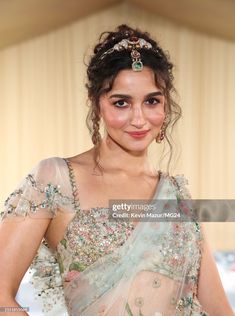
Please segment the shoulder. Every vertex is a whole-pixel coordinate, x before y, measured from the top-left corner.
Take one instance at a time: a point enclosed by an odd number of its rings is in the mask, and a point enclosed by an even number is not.
[[[29,184],[33,187],[42,188],[46,186],[51,184],[55,186],[59,186],[64,188],[69,186],[69,177],[68,168],[65,159],[60,157],[50,157],[41,160],[35,165],[30,169],[20,184],[23,185]]]
[[[77,166],[89,167],[93,165],[94,165],[94,150],[93,148],[89,150],[81,153],[77,155],[70,157],[65,158],[66,161],[68,161],[73,164]]]
[[[79,180],[82,181],[82,178],[86,179],[86,182],[89,176],[94,173],[94,168],[95,170],[96,166],[94,159],[94,153],[93,149],[85,152],[83,152],[75,156],[64,158],[65,163],[66,163],[69,169],[71,173],[71,170],[73,174],[79,176]]]
[[[66,162],[64,158],[58,157],[51,157],[40,160],[29,172],[37,177],[42,177],[44,176],[48,179],[50,177],[60,173],[64,171],[66,171]]]
[[[60,157],[48,157],[50,158],[46,158],[39,161],[38,162],[34,167],[34,169],[37,168],[42,168],[40,169],[47,168],[55,168],[59,166],[64,166],[65,164],[65,159]]]

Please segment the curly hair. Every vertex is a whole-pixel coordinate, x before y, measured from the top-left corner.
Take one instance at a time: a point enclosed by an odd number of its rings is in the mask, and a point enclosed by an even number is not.
[[[168,55],[159,45],[156,41],[151,38],[148,32],[143,32],[138,29],[134,29],[122,23],[114,32],[103,32],[100,36],[98,44],[94,48],[93,54],[87,67],[87,80],[86,87],[88,90],[88,95],[90,102],[90,108],[86,119],[86,123],[90,133],[95,149],[95,156],[94,158],[95,164],[101,171],[102,167],[98,162],[99,158],[99,146],[101,141],[101,137],[99,132],[100,116],[99,99],[102,94],[111,90],[115,79],[118,73],[122,70],[132,68],[132,61],[129,50],[123,50],[119,51],[115,50],[110,54],[104,54],[123,39],[128,39],[132,37],[142,38],[153,46],[151,49],[142,48],[138,49],[141,55],[141,60],[144,66],[149,67],[154,73],[156,85],[161,88],[166,99],[165,111],[167,115],[167,120],[165,126],[165,137],[170,149],[168,163],[168,169],[172,156],[171,131],[176,122],[181,117],[181,108],[174,100],[172,95],[176,92],[173,84],[174,78],[172,70],[173,66]]]

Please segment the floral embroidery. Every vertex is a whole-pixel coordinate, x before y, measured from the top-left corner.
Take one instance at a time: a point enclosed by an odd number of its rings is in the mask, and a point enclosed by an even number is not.
[[[52,217],[55,215],[57,207],[73,203],[73,199],[66,196],[61,193],[60,189],[60,185],[55,185],[51,183],[44,185],[40,184],[34,179],[34,175],[29,174],[20,188],[11,193],[7,199],[4,204],[5,210],[0,213],[2,219],[8,216],[25,216],[31,213],[35,213],[41,210],[48,209],[51,213]]]
[[[65,274],[72,270],[82,271],[103,256],[109,254],[115,249],[121,246],[129,237],[134,227],[130,222],[113,222],[109,221],[109,214],[108,209],[92,209],[86,212],[78,211],[67,229],[64,237],[59,244],[57,248],[61,262],[60,266],[61,268],[61,273]]]
[[[69,271],[65,277],[65,281],[68,282],[72,281],[73,280],[79,276],[80,274],[80,272],[76,270],[72,270],[70,271]]]
[[[66,281],[69,279],[71,270],[71,279],[78,277],[80,272],[84,270],[105,255],[112,253],[114,249],[119,248],[127,239],[132,229],[130,223],[120,222],[112,222],[108,221],[108,214],[106,209],[101,209],[96,208],[85,212],[78,211],[69,226],[63,239],[58,246],[57,250],[62,259],[63,265],[63,269],[62,274]],[[190,222],[170,222],[168,231],[162,233],[160,238],[154,242],[154,233],[152,237],[152,242],[157,245],[154,254],[149,253],[145,253],[145,258],[144,265],[140,269],[158,272],[171,278],[181,280],[182,278],[182,266],[187,262],[186,281],[190,289],[196,290],[197,281],[200,264],[200,227],[198,223]],[[89,271],[89,282],[96,285],[99,288],[105,289],[107,285],[101,275]],[[176,194],[179,200],[189,196],[187,190],[181,186],[185,181],[176,178],[180,185],[176,185],[176,180],[172,180]],[[156,288],[161,287],[161,281],[157,278],[152,281],[152,287]],[[126,308],[128,315],[133,315],[131,308],[128,304]],[[153,230],[162,226],[153,222],[151,226]],[[133,260],[133,265],[137,265],[138,257],[129,260]],[[177,303],[175,299],[174,306]],[[140,309],[140,315],[143,315]],[[143,240],[146,236],[142,236]],[[112,262],[112,255],[110,259]]]
[[[31,279],[31,283],[34,287],[36,291],[36,296],[41,297],[43,301],[43,312],[47,313],[52,310],[55,305],[56,304],[61,306],[65,306],[65,303],[63,290],[62,281],[58,264],[55,257],[48,247],[46,242],[43,241],[36,256],[33,261],[30,267],[30,274],[32,275]]]
[[[78,208],[73,219],[67,228],[64,237],[60,242],[55,253],[51,254],[45,242],[41,245],[40,249],[31,266],[32,282],[37,290],[37,294],[42,297],[45,303],[44,311],[47,312],[52,309],[54,304],[65,304],[63,293],[63,281],[70,282],[79,277],[81,273],[99,259],[110,254],[116,249],[125,244],[134,228],[133,224],[126,222],[109,222],[107,209],[92,209],[87,212],[81,212]],[[195,294],[197,285],[198,273],[200,265],[200,244],[201,236],[199,223],[195,222],[169,223],[169,230],[161,234],[161,239],[156,240],[157,247],[154,256],[150,253],[146,253],[145,265],[142,269],[161,273],[175,279],[182,276],[181,266],[188,260],[186,275],[186,282]],[[25,216],[47,208],[53,217],[56,213],[58,206],[69,205],[74,212],[74,199],[62,194],[60,186],[50,183],[43,185],[38,183],[32,174],[28,174],[24,184],[17,190],[12,193],[5,202],[5,211],[1,214],[3,218],[7,216]],[[199,304],[190,295],[180,299],[178,302],[174,301],[178,311],[191,310],[193,315],[204,315]],[[182,176],[174,177],[168,177],[172,181],[178,200],[190,198],[190,194],[185,187],[186,181]],[[105,288],[104,280],[94,272],[91,281]],[[135,302],[139,308],[139,316],[143,316],[141,309],[144,303],[139,296]],[[157,291],[161,284],[161,279],[154,278],[151,284]],[[114,255],[110,257],[111,262],[118,265],[119,257]],[[127,302],[126,309],[129,316],[133,315],[131,308]],[[152,223],[152,229],[157,229],[160,223]],[[101,316],[106,307],[101,305],[99,312]],[[183,211],[188,212],[187,205],[181,205]],[[132,259],[134,265],[136,257]],[[173,192],[168,187],[169,193]],[[115,278],[111,281],[115,284]],[[156,311],[156,315],[161,313]]]
[[[76,262],[72,262],[69,267],[69,271],[79,271],[81,272],[85,270],[86,266],[87,265],[82,264],[84,263],[78,262],[74,261]]]
[[[177,304],[176,309],[176,316],[181,315],[182,315],[180,312],[184,311],[184,313],[187,312],[187,315],[200,316],[210,316],[204,311],[202,311],[202,307],[198,300],[195,298],[193,298],[191,294],[188,295],[180,299]]]

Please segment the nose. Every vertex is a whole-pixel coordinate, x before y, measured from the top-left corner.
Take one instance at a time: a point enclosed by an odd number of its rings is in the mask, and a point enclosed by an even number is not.
[[[134,106],[132,109],[130,124],[138,128],[142,128],[146,123],[146,119],[141,106]]]

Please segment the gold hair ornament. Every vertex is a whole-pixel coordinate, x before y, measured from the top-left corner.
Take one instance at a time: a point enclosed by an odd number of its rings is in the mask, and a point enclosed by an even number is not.
[[[106,55],[108,55],[116,51],[128,50],[131,51],[132,65],[133,72],[134,71],[141,71],[143,68],[143,64],[141,60],[141,56],[139,51],[137,50],[142,48],[147,49],[153,49],[153,48],[152,44],[146,41],[145,39],[133,36],[127,39],[123,39],[101,55],[100,59],[104,59]],[[153,50],[157,52],[156,48]]]

